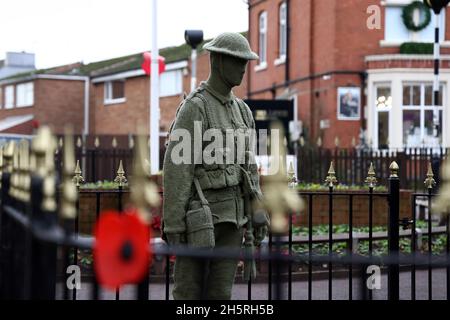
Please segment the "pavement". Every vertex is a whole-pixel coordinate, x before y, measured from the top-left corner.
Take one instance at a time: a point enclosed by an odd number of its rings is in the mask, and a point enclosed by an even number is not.
[[[446,300],[447,289],[446,285],[447,281],[445,269],[434,269],[432,275],[432,280],[433,300]],[[333,300],[349,300],[349,278],[341,278],[333,279],[332,284],[332,294]],[[428,300],[428,270],[418,270],[416,273],[416,300]],[[328,300],[328,279],[323,280],[313,280],[312,285],[312,300]],[[400,300],[411,300],[411,272],[400,272]],[[292,300],[308,300],[308,281],[296,281],[292,283]],[[268,300],[268,283],[254,283],[252,286],[252,300]],[[150,300],[165,300],[165,284],[161,283],[154,283],[149,285]],[[232,300],[247,300],[248,296],[248,284],[236,283],[233,288],[232,296]],[[381,279],[381,290],[373,290],[373,300],[387,300],[387,278],[386,274],[382,274]],[[131,285],[122,287],[119,295],[121,300],[132,300],[136,298],[136,287]],[[92,283],[82,282],[81,289],[77,291],[77,299],[82,300],[90,300]],[[115,300],[115,292],[108,291],[101,289],[100,296],[100,300]],[[360,283],[358,277],[354,277],[353,282],[353,299],[358,301]],[[57,296],[62,297],[61,291],[62,283],[58,283]],[[283,289],[287,297],[287,285],[285,282]],[[170,286],[170,293],[172,290],[172,283]]]

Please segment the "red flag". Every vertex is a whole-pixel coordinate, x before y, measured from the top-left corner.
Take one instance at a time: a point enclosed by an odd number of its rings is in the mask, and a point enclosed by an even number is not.
[[[143,62],[141,66],[144,71],[145,71],[146,75],[150,75],[151,73],[151,53],[149,52],[144,52],[143,55]],[[161,56],[158,56],[159,68],[159,74],[163,73],[165,70],[165,58]]]

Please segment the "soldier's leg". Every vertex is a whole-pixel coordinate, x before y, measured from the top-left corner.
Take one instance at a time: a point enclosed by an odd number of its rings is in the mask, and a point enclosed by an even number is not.
[[[203,273],[202,271],[203,266],[201,260],[189,257],[176,257],[174,269],[174,288],[172,292],[174,300],[199,300],[201,297]]]
[[[207,300],[230,300],[232,288],[234,282],[236,270],[239,259],[232,258],[228,259],[211,259],[209,270],[209,275],[207,285]],[[216,241],[216,248],[221,248],[228,247],[233,249],[240,248],[243,240],[243,228],[238,229],[235,224],[229,223],[221,223],[215,225]]]

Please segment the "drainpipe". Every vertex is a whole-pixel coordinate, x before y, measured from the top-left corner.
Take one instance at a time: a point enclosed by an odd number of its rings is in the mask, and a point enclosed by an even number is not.
[[[288,82],[290,81],[290,72],[289,74],[290,68],[289,48],[290,46],[290,17],[289,19],[290,11],[290,0],[286,0],[286,51],[285,72],[285,78],[286,86],[288,86]]]
[[[82,138],[83,136],[82,151],[82,163],[82,168],[84,176],[86,176],[86,149],[87,137],[89,133],[89,93],[90,79],[89,77],[85,77],[84,84],[84,124]]]
[[[89,133],[89,93],[90,79],[89,77],[85,77],[84,98],[84,121],[83,134],[87,136]]]
[[[251,64],[249,61],[248,65],[247,76],[247,99],[250,99],[251,97],[251,73],[252,67],[251,69]],[[251,9],[250,0],[248,3],[248,28],[247,37],[250,44],[251,41]]]

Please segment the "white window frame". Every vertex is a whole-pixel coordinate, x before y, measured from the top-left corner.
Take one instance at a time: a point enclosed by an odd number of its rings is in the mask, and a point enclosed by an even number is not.
[[[4,87],[0,86],[0,109],[2,108],[3,104],[3,88]]]
[[[106,81],[104,84],[104,105],[116,104],[123,103],[126,101],[125,87],[125,79],[116,79],[114,80]],[[112,93],[112,82],[116,82],[117,81],[122,81],[124,86],[124,97],[114,99],[110,98]]]
[[[183,69],[174,69],[176,70],[172,70],[166,71],[160,75],[160,98],[164,97],[177,96],[182,94],[183,92]],[[173,74],[174,74],[175,78],[175,83],[176,89],[173,91],[165,92],[161,92],[162,89],[164,85],[164,81],[163,77],[166,77]]]
[[[388,124],[388,131],[389,149],[390,147],[390,135],[392,134],[392,130],[391,126],[393,125],[391,112],[393,107],[392,105],[386,109],[382,110],[377,109],[377,105],[375,103],[374,108],[374,118],[375,134],[372,141],[377,150],[379,150],[379,134],[378,130],[379,124],[379,114],[380,112],[384,112],[388,114],[389,123]],[[373,84],[374,92],[374,98],[377,99],[378,95],[378,89],[381,88],[389,87],[391,92],[391,98],[392,96],[392,83],[390,82],[378,82]]]
[[[258,44],[259,64],[255,67],[255,71],[259,71],[267,68],[267,30],[268,30],[267,26],[268,22],[267,15],[267,11],[262,11],[258,17]]]
[[[446,86],[445,82],[441,82],[440,85],[442,88],[442,105],[440,106],[425,105],[425,86],[433,86],[433,83],[428,81],[402,81],[402,93],[405,86],[420,86],[420,105],[404,105],[402,100],[401,108],[402,120],[403,125],[403,111],[420,111],[420,146],[425,147],[424,143],[423,143],[425,135],[425,111],[431,111],[436,110],[442,112],[442,119],[441,138],[443,144],[445,131],[444,128],[445,122],[445,106],[446,96],[445,98],[446,91],[445,86]],[[402,132],[402,143],[404,148],[411,148],[406,145],[406,141],[403,141],[403,129]]]
[[[5,103],[4,105],[5,109],[10,109],[14,108],[15,97],[14,94],[14,85],[7,85],[9,86],[5,86]]]
[[[279,24],[278,28],[279,28],[278,32],[279,36],[279,57],[275,60],[274,64],[279,65],[285,63],[286,59],[287,47],[287,7],[286,2],[282,2],[280,6],[279,7]]]
[[[32,82],[28,82],[24,83],[21,83],[16,85],[15,92],[15,99],[16,107],[20,108],[21,107],[29,107],[34,105],[34,83]]]
[[[409,31],[409,39],[399,41],[393,40],[386,40],[386,12],[387,8],[392,7],[403,7],[412,3],[412,0],[386,0],[381,2],[382,5],[385,6],[384,19],[385,19],[384,23],[385,33],[382,40],[380,40],[380,47],[397,47],[406,42],[425,42],[422,40],[417,36],[420,32]],[[440,43],[442,47],[450,47],[450,41],[445,39],[446,34],[445,29],[446,31],[446,10],[442,10],[440,15],[440,19],[444,20],[444,24],[440,31]],[[435,14],[431,11],[432,18],[430,24],[434,25],[434,18]],[[435,41],[434,40],[429,42],[432,43]]]

